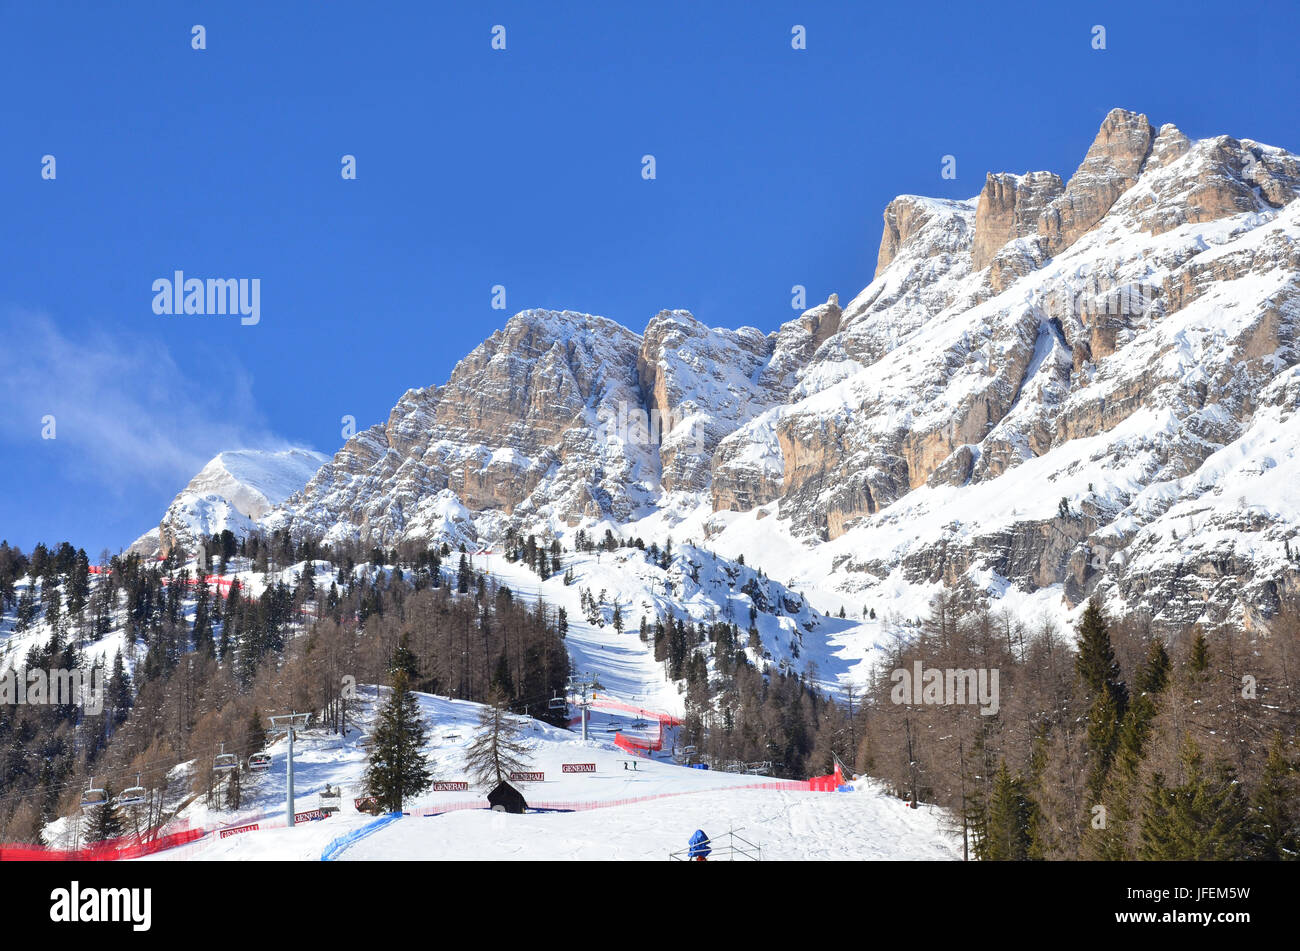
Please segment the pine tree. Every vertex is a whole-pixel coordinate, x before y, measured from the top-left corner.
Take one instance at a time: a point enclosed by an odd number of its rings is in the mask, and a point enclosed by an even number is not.
[[[249,752],[256,752],[262,750],[266,744],[266,736],[263,724],[263,718],[255,707],[250,718],[246,734],[243,740],[245,750]]]
[[[417,701],[410,689],[407,673],[399,671],[393,675],[391,695],[379,715],[367,772],[368,793],[377,799],[381,807],[389,811],[400,811],[404,801],[428,788],[433,781],[422,748],[425,742],[425,732]]]
[[[1193,673],[1199,675],[1203,674],[1208,670],[1210,663],[1208,642],[1202,630],[1197,629],[1193,641],[1189,661],[1189,665]]]
[[[1300,778],[1297,774],[1297,768],[1286,759],[1283,733],[1276,731],[1270,746],[1262,779],[1251,804],[1252,832],[1252,857],[1269,860],[1300,860]]]
[[[95,808],[87,820],[84,836],[87,842],[100,842],[121,837],[123,833],[123,824],[115,806],[112,801],[113,797],[112,791],[106,783],[104,790],[108,796],[108,801],[102,806]]]
[[[112,669],[106,688],[105,704],[113,728],[121,724],[127,717],[133,704],[133,696],[130,678],[125,668],[120,651],[114,654]]]
[[[406,675],[408,683],[416,679],[419,674],[419,660],[409,647],[409,632],[403,632],[395,649],[389,665],[390,677],[400,672]]]
[[[1105,860],[1132,859],[1130,827],[1139,805],[1134,802],[1140,788],[1140,771],[1157,711],[1157,700],[1169,682],[1170,660],[1161,640],[1155,637],[1151,642],[1143,665],[1136,678],[1137,691],[1121,724],[1113,764],[1103,799],[1106,810],[1106,825],[1099,829],[1089,829],[1084,838],[1084,852],[1087,857]]]
[[[1207,769],[1202,752],[1188,735],[1184,740],[1180,757],[1184,780],[1179,786],[1167,786],[1163,775],[1155,772],[1149,784],[1142,821],[1138,858],[1145,860],[1172,861],[1221,861],[1245,858],[1247,854],[1247,807],[1231,767],[1221,762]]]
[[[1088,601],[1077,632],[1078,643],[1076,661],[1076,672],[1089,698],[1103,691],[1108,683],[1119,680],[1119,666],[1115,659],[1107,625],[1098,599],[1095,595]]]
[[[1033,835],[1032,830],[1033,806],[1024,792],[1021,780],[1012,777],[1003,759],[994,778],[992,795],[989,803],[987,825],[977,853],[981,859],[997,861],[1022,861],[1028,858]]]
[[[490,688],[498,690],[504,698],[512,698],[516,692],[511,674],[507,654],[503,651],[499,654],[490,685]]]
[[[531,758],[530,747],[524,739],[522,729],[506,710],[506,698],[497,690],[492,696],[480,715],[478,733],[466,752],[465,760],[468,773],[474,784],[488,789],[508,779],[510,773],[525,770]]]
[[[1108,628],[1098,599],[1095,595],[1088,602],[1078,628],[1078,653],[1076,657],[1076,672],[1088,706],[1087,723],[1087,744],[1090,760],[1087,788],[1093,803],[1100,803],[1119,737],[1128,699],[1127,690],[1120,678],[1119,666],[1115,659]]]

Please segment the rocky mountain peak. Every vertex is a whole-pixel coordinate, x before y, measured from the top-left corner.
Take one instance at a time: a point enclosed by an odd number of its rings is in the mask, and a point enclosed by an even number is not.
[[[1064,188],[1064,193],[1052,201],[1040,216],[1038,230],[1044,239],[1047,253],[1053,255],[1068,247],[1100,221],[1117,199],[1135,183],[1151,150],[1155,133],[1146,116],[1117,108],[1108,114],[1081,164]]]
[[[710,326],[685,310],[661,310],[640,335],[606,318],[566,311],[523,310],[461,361],[444,384],[406,391],[383,424],[356,434],[297,494],[258,520],[262,526],[386,544],[402,539],[494,539],[509,527],[543,537],[608,524],[652,538],[706,538],[725,555],[780,553],[781,569],[842,594],[906,598],[941,584],[971,600],[1028,597],[1045,610],[1067,610],[1095,591],[1174,626],[1218,618],[1263,624],[1284,591],[1300,587],[1300,514],[1275,503],[1279,480],[1300,481],[1300,440],[1269,441],[1300,426],[1298,321],[1300,317],[1300,161],[1282,149],[1228,136],[1192,141],[1171,124],[1155,129],[1145,115],[1114,109],[1068,182],[1050,172],[988,175],[978,197],[962,201],[903,195],[888,204],[874,279],[843,307],[837,295],[766,333]]]
[[[1011,240],[1036,233],[1040,216],[1047,206],[1064,191],[1064,185],[1055,173],[1043,171],[1020,175],[988,173],[984,188],[979,196],[975,219],[975,233],[971,251],[972,266],[976,271],[985,268],[1001,248]]]

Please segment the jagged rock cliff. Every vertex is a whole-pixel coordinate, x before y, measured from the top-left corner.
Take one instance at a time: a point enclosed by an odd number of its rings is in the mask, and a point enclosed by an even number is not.
[[[710,328],[685,311],[661,311],[640,335],[601,317],[525,310],[460,362],[445,385],[406,392],[385,422],[353,437],[298,493],[260,520],[265,526],[387,543],[402,538],[494,538],[509,526],[550,536],[602,522],[651,535],[687,531],[761,562],[766,552],[794,552],[804,581],[863,600],[942,584],[973,598],[1030,595],[1073,606],[1093,590],[1173,626],[1228,618],[1262,624],[1300,584],[1300,384],[1296,330],[1300,306],[1300,161],[1287,151],[1228,136],[1192,141],[1171,124],[1155,129],[1145,115],[1112,110],[1068,182],[1051,171],[989,174],[979,195],[965,202],[902,195],[887,206],[873,281],[843,308],[836,296],[771,332]]]

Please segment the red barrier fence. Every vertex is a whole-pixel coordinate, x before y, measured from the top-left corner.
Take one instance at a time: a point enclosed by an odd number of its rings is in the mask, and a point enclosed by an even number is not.
[[[0,845],[0,861],[110,861],[134,859],[189,843],[205,835],[205,829],[188,829],[144,841],[140,841],[133,838],[121,838],[93,844],[79,849],[56,849],[32,844]]]
[[[612,709],[633,713],[646,718],[652,718],[658,720],[661,726],[682,726],[684,721],[669,714],[653,711],[607,697],[593,696],[591,703],[596,707]]]
[[[621,733],[615,735],[615,745],[635,755],[644,755],[650,751],[661,751],[663,746],[662,735],[654,741],[628,737]]]
[[[833,774],[812,777],[808,780],[810,791],[834,792],[843,782],[840,766],[836,764]]]
[[[215,574],[204,576],[204,579],[209,586],[213,586],[228,590],[234,580]],[[92,574],[111,574],[111,568],[92,565],[88,567],[88,572]],[[169,584],[171,580],[170,576],[165,576],[160,580],[164,586]],[[198,583],[198,578],[191,578],[186,581],[188,585],[193,586]]]

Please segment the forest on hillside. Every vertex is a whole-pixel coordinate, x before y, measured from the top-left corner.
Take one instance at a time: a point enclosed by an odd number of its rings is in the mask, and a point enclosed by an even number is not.
[[[816,670],[797,674],[754,657],[755,631],[730,622],[697,622],[670,614],[617,633],[641,640],[684,692],[686,716],[677,744],[714,768],[750,770],[792,779],[827,773],[838,763],[876,779],[899,798],[944,808],[969,857],[984,859],[1293,859],[1300,856],[1300,611],[1290,604],[1269,631],[1193,628],[1166,642],[1144,618],[1110,617],[1093,601],[1072,633],[939,595],[917,629],[904,629],[869,681],[832,695],[816,683]],[[123,645],[106,666],[106,708],[100,717],[72,705],[0,705],[0,840],[34,842],[44,824],[75,811],[89,777],[115,791],[136,780],[166,789],[172,802],[198,794],[217,807],[239,806],[240,772],[218,773],[210,767],[218,750],[244,758],[263,747],[268,714],[310,711],[317,725],[340,732],[348,725],[348,683],[389,683],[399,669],[414,690],[481,701],[500,695],[514,711],[565,722],[547,701],[567,691],[566,612],[523,600],[472,567],[463,552],[411,545],[388,551],[256,535],[206,539],[199,564],[222,573],[236,557],[269,580],[280,567],[304,564],[293,585],[278,579],[254,598],[235,582],[223,593],[175,558],[147,563],[135,554],[90,560],[67,543],[26,553],[0,543],[0,612],[14,634],[47,624],[49,641],[0,661],[0,668],[76,668],[87,646],[117,631]],[[900,694],[897,672],[923,670],[997,672],[997,709],[921,692]],[[570,572],[563,547],[512,536],[508,555],[545,577]],[[170,771],[191,759],[196,767],[179,782]],[[135,816],[137,833],[163,817]],[[612,549],[623,543],[609,535],[599,546]]]

